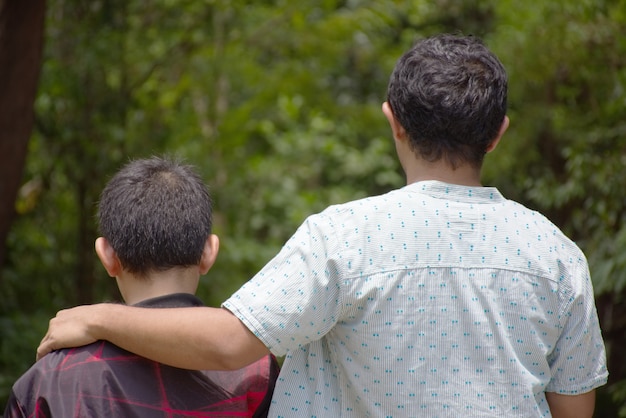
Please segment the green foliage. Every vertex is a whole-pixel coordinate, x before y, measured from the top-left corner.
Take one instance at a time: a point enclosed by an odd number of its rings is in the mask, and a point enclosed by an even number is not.
[[[403,178],[381,108],[389,74],[397,58],[416,38],[443,31],[480,34],[503,61],[510,75],[510,129],[496,151],[486,158],[484,182],[498,186],[506,195],[544,212],[576,240],[589,257],[596,292],[622,304],[626,289],[626,235],[623,191],[626,187],[626,61],[626,0],[464,1],[330,0],[275,1],[97,0],[89,2],[48,0],[45,56],[36,107],[37,129],[31,141],[24,182],[16,207],[20,215],[9,236],[7,262],[2,271],[0,366],[0,400],[6,396],[8,385],[30,364],[49,317],[64,306],[118,298],[114,284],[96,261],[92,243],[97,234],[93,216],[99,193],[109,176],[127,160],[164,152],[179,155],[198,166],[209,183],[216,203],[215,231],[222,239],[217,263],[202,281],[198,293],[208,304],[217,305],[269,260],[305,217],[330,205],[402,186]],[[623,312],[598,305],[610,349],[626,342],[617,315]],[[601,400],[623,399],[623,388],[614,384]],[[611,372],[618,381],[626,372]]]
[[[612,395],[614,400],[615,400],[617,405],[619,405],[619,409],[617,411],[617,416],[621,418],[626,417],[626,380],[622,380],[611,387],[609,391]]]

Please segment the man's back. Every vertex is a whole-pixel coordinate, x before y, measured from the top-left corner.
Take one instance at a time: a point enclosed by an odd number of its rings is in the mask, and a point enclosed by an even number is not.
[[[548,390],[574,394],[588,391],[599,384],[597,367],[602,348],[585,259],[579,249],[542,216],[502,197],[496,189],[458,186],[428,180],[385,195],[332,207],[308,220],[285,247],[284,253],[259,274],[259,288],[247,284],[235,297],[254,310],[255,320],[265,325],[266,343],[276,354],[290,349],[282,370],[290,372],[288,386],[278,382],[272,416],[298,407],[305,417],[328,410],[348,416],[434,416],[458,413],[533,416],[550,416],[543,391]],[[288,293],[293,304],[280,307],[250,305],[252,294]],[[290,312],[311,312],[293,324],[288,319]],[[225,306],[248,316],[233,298]],[[261,280],[265,276],[277,281],[274,288]],[[578,297],[592,304],[578,305]],[[306,406],[303,399],[317,400]],[[301,254],[311,254],[300,262]]]

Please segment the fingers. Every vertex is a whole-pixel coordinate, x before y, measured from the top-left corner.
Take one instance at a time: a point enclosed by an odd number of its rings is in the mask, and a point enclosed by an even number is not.
[[[52,322],[54,318],[50,320],[48,330],[42,339],[37,349],[36,356],[36,361],[38,361],[42,358],[47,354],[55,349],[52,340],[50,336],[50,330],[52,326]]]
[[[37,350],[36,359],[39,360],[52,351],[64,348],[76,347],[86,345],[96,341],[88,332],[86,325],[87,320],[91,313],[95,312],[92,305],[86,305],[64,310],[57,312],[56,316],[50,320],[48,329],[41,341]]]
[[[38,361],[42,358],[52,350],[46,342],[46,337],[44,337],[40,343],[37,349],[36,354],[36,361]]]

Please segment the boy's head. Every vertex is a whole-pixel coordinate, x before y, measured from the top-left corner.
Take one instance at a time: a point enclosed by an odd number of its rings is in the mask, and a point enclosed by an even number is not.
[[[507,76],[503,66],[495,55],[489,51],[479,39],[471,36],[459,36],[444,34],[425,39],[418,42],[398,60],[388,86],[387,101],[395,118],[407,133],[411,148],[417,155],[432,163],[443,158],[454,168],[466,163],[479,168],[482,163],[484,155],[500,132],[506,114],[507,102]]]
[[[115,252],[123,270],[138,276],[146,276],[153,271],[162,271],[177,267],[191,267],[200,263],[207,240],[211,234],[212,220],[212,202],[208,191],[202,180],[192,167],[169,159],[153,157],[133,161],[126,165],[108,182],[101,195],[97,215],[101,234]]]

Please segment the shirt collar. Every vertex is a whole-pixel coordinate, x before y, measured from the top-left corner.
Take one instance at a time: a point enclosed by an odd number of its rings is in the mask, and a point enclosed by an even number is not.
[[[194,295],[187,293],[174,293],[144,300],[132,305],[137,307],[156,308],[167,308],[190,307],[204,306],[204,303]]]
[[[422,193],[438,199],[444,199],[461,202],[482,203],[502,203],[505,199],[496,187],[472,186],[466,186],[447,183],[436,180],[426,180],[413,183],[406,186],[403,189],[408,191]]]

